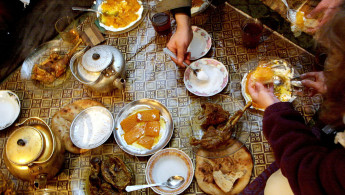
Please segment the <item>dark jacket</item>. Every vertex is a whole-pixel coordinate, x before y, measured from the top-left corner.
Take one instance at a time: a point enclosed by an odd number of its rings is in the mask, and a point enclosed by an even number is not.
[[[341,194],[345,194],[345,149],[339,145],[330,146],[323,143],[312,133],[311,128],[306,125],[302,116],[298,112],[294,110],[291,103],[280,103],[269,106],[265,111],[263,121],[263,131],[265,136],[268,140],[272,148],[278,165],[281,169],[284,176],[286,176],[292,189],[295,194],[315,195],[320,194],[330,194],[334,195]]]

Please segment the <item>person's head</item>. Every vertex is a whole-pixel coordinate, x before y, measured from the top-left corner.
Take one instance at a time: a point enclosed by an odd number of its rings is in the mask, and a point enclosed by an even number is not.
[[[342,123],[342,115],[345,114],[345,2],[339,8],[335,15],[323,26],[317,34],[317,40],[320,44],[328,49],[328,56],[326,61],[324,73],[326,78],[327,92],[324,97],[325,97],[321,113],[321,119],[326,122],[330,124],[338,124]]]

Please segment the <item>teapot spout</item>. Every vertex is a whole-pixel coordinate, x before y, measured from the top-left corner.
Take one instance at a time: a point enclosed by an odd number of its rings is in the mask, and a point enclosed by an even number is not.
[[[39,174],[34,181],[34,185],[36,189],[40,189],[45,187],[47,182],[47,174]]]
[[[126,83],[125,79],[121,78],[118,78],[114,80],[114,86],[119,89],[122,90],[124,89],[125,81]]]

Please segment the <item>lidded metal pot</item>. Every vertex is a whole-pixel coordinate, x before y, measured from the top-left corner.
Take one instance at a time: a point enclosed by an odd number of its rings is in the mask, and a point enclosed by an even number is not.
[[[33,182],[36,188],[43,188],[46,184],[47,180],[55,176],[61,168],[64,162],[64,154],[65,150],[60,139],[56,137],[50,128],[42,119],[36,117],[32,117],[27,119],[22,123],[15,125],[20,127],[15,130],[9,137],[6,143],[3,158],[6,166],[10,173],[21,180]]]
[[[125,65],[124,58],[121,52],[116,48],[112,46],[106,45],[99,45],[89,49],[87,48],[75,54],[71,59],[70,64],[70,68],[72,73],[77,80],[91,88],[93,90],[101,93],[105,93],[110,92],[117,88],[121,90],[124,88],[125,81],[124,77],[125,71]]]

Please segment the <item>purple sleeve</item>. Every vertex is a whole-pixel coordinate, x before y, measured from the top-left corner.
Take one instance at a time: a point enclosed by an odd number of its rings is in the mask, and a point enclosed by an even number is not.
[[[291,103],[282,102],[271,105],[267,108],[264,114],[263,123],[263,131],[265,136],[268,140],[273,150],[277,162],[282,171],[283,175],[287,177],[294,194],[345,194],[345,149],[341,147],[328,148],[321,143],[313,134],[310,129],[305,123],[303,118],[298,112],[294,110]]]

